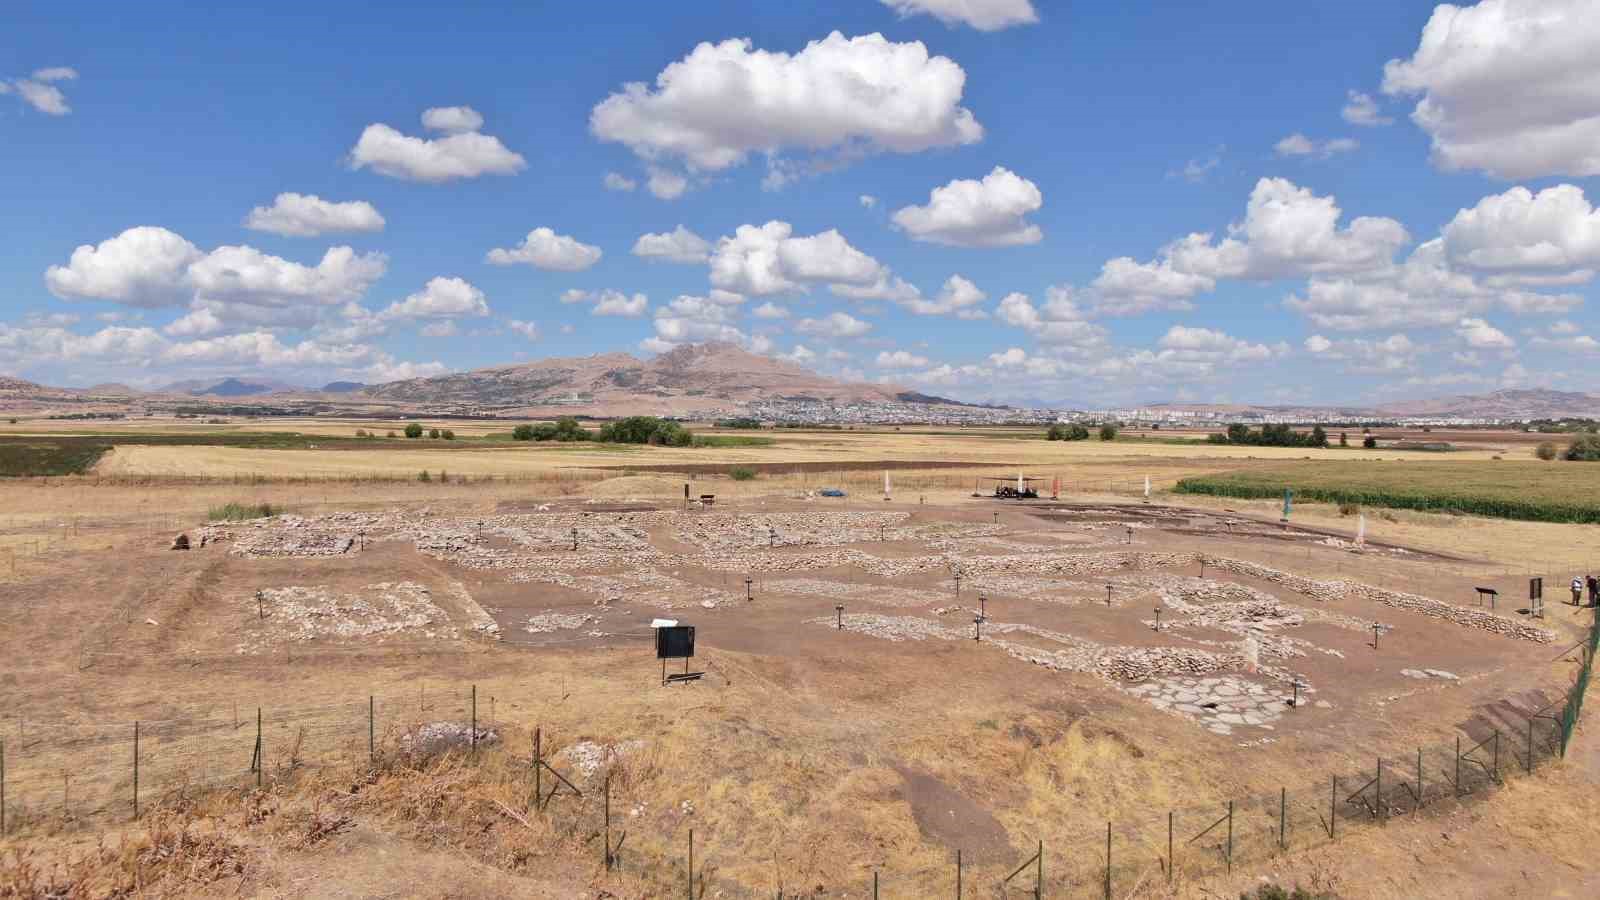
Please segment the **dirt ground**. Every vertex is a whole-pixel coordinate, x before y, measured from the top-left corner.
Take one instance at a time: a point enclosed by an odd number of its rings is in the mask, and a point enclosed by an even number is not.
[[[719,495],[714,507],[684,511],[677,479],[583,470],[528,484],[152,486],[23,483],[0,498],[0,533],[34,545],[4,575],[0,731],[6,743],[8,848],[59,854],[131,828],[133,721],[140,721],[140,789],[147,805],[251,781],[259,747],[263,784],[292,803],[347,809],[350,821],[314,849],[257,841],[247,871],[198,890],[242,895],[657,896],[681,880],[689,828],[709,896],[866,896],[875,871],[890,898],[945,894],[958,849],[970,884],[987,890],[1043,843],[1051,895],[1093,894],[1107,820],[1128,857],[1116,866],[1116,896],[1163,896],[1156,860],[1169,813],[1194,832],[1231,800],[1240,805],[1238,865],[1230,876],[1197,844],[1173,895],[1248,887],[1256,877],[1336,881],[1339,896],[1585,896],[1584,849],[1595,841],[1592,752],[1533,777],[1372,828],[1353,802],[1339,807],[1341,843],[1316,839],[1330,775],[1354,790],[1380,757],[1391,770],[1424,753],[1423,783],[1394,774],[1383,801],[1404,814],[1403,790],[1442,792],[1447,747],[1500,733],[1496,771],[1548,756],[1549,726],[1536,716],[1561,697],[1588,612],[1561,605],[1569,571],[1546,570],[1546,617],[1525,615],[1529,560],[1513,548],[1571,542],[1588,527],[1413,518],[1371,522],[1364,550],[1338,511],[1307,507],[1287,529],[1259,505],[1084,497],[1071,504],[1005,504],[970,497],[971,472],[894,472],[894,500],[873,497],[871,471],[840,501],[815,495],[831,473],[695,482]],[[297,780],[333,777],[434,722],[471,722],[495,735],[483,754],[525,790],[533,743],[584,795],[557,794],[546,817],[576,828],[535,862],[422,828],[399,807],[363,807],[349,784],[295,793]],[[663,687],[650,624],[657,617],[696,625],[698,681]],[[628,834],[618,876],[599,871],[600,790],[609,771],[613,823]],[[202,525],[208,506],[246,498],[288,504],[288,514],[256,522]],[[1275,858],[1262,837],[1280,796],[1287,796],[1291,854]],[[479,827],[519,829],[520,801]],[[1494,611],[1478,606],[1477,586],[1501,591]],[[196,549],[165,549],[181,529]]]

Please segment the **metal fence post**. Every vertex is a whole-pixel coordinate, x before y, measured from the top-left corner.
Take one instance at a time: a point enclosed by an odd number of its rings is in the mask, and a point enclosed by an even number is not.
[[[1422,750],[1419,746],[1417,754],[1417,805],[1419,809],[1425,805],[1425,801],[1424,772],[1422,758]]]
[[[1383,800],[1382,787],[1382,760],[1380,756],[1377,761],[1377,772],[1375,784],[1375,809],[1377,817],[1381,825],[1386,823]]]
[[[1175,858],[1173,849],[1174,843],[1173,839],[1174,827],[1174,812],[1169,809],[1168,824],[1168,843],[1167,866],[1167,879],[1169,883],[1172,881],[1175,865]]]
[[[1233,846],[1233,829],[1234,801],[1230,799],[1228,809],[1227,853],[1227,871],[1231,873]]]
[[[5,790],[5,747],[4,740],[0,738],[0,837],[5,834],[6,815]]]
[[[471,726],[470,749],[471,754],[475,757],[477,741],[477,717],[476,684],[471,685]]]
[[[1036,875],[1035,900],[1042,900],[1043,879],[1042,864],[1042,858],[1043,850],[1042,839],[1038,844],[1038,851],[1036,855]]]
[[[1496,783],[1500,781],[1499,773],[1500,745],[1500,731],[1496,728],[1493,744],[1493,779]]]
[[[956,900],[961,900],[962,894],[962,851],[958,848],[956,854]]]
[[[139,750],[140,724],[137,719],[134,724],[133,741],[133,775],[132,794],[133,817],[136,821],[139,817]]]
[[[688,831],[688,859],[687,880],[687,896],[689,900],[693,900],[693,830],[691,826]],[[874,889],[876,897],[876,872],[874,878]]]
[[[1104,886],[1104,896],[1106,900],[1110,900],[1112,889],[1112,824],[1108,820],[1106,834],[1106,864]]]
[[[262,717],[261,708],[257,709],[257,729],[255,753],[256,775],[257,789],[262,788],[262,774],[264,767],[264,759],[262,735]]]
[[[1287,850],[1286,837],[1286,787],[1280,787],[1280,834],[1279,838],[1280,850]]]
[[[375,762],[375,699],[373,695],[369,695],[369,763]]]
[[[542,727],[536,727],[534,736],[533,757],[533,763],[535,779],[535,787],[534,800],[536,809],[540,807],[542,794]]]

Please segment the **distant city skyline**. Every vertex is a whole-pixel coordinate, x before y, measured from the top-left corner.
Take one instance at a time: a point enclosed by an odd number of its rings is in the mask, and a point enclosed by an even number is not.
[[[843,379],[887,382],[964,401],[1119,408],[1170,401],[1352,405],[1525,386],[1600,391],[1600,320],[1592,310],[1600,253],[1600,9],[1593,0],[1489,0],[1461,6],[1383,2],[1124,6],[1021,0],[843,0],[830,4],[707,3],[616,8],[516,9],[471,2],[436,11],[360,3],[315,9],[194,9],[165,3],[81,11],[25,1],[10,8],[0,79],[0,288],[0,373],[65,387],[118,381],[142,388],[234,376],[300,384],[389,381],[533,359],[621,351],[647,356],[686,343],[721,339]]]

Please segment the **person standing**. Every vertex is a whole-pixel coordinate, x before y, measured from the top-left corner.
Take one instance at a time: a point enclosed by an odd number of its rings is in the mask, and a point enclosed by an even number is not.
[[[1572,595],[1572,605],[1576,606],[1581,606],[1581,602],[1583,589],[1583,582],[1576,576],[1572,579],[1570,587]]]
[[[1600,580],[1597,580],[1595,576],[1589,575],[1586,579],[1589,601],[1588,606],[1595,606],[1600,599]]]

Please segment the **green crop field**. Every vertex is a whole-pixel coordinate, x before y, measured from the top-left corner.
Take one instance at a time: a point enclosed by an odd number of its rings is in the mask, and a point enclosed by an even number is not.
[[[1183,478],[1175,486],[1178,493],[1256,499],[1281,497],[1285,488],[1291,488],[1298,500],[1469,514],[1532,521],[1600,523],[1600,463],[1528,461],[1297,461],[1252,466],[1224,473]]]

